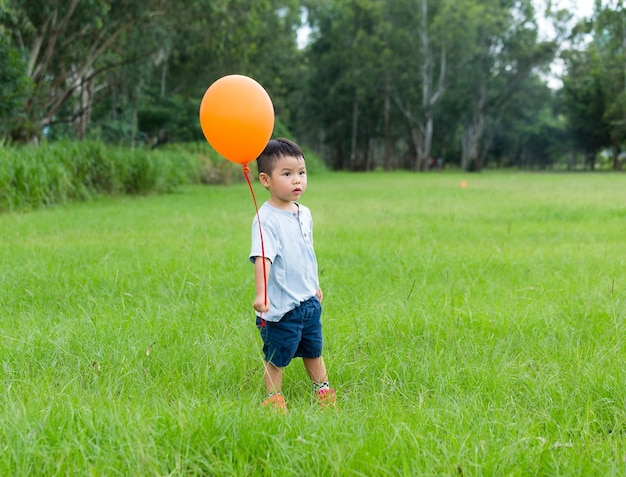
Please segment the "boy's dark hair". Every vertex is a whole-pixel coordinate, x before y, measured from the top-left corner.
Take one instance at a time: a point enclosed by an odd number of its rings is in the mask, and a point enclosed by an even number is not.
[[[285,138],[278,138],[269,141],[265,148],[258,158],[256,159],[259,173],[263,173],[270,175],[277,161],[283,157],[287,157],[288,156],[302,158],[304,161],[304,155],[300,147],[294,142]]]

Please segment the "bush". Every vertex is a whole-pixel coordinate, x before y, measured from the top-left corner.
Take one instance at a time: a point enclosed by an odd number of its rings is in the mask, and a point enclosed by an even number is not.
[[[97,195],[144,194],[172,192],[184,184],[201,182],[202,161],[193,153],[182,151],[135,149],[104,145],[98,142],[61,142],[40,146],[0,147],[0,211],[47,206],[72,200],[86,200]]]
[[[60,141],[41,145],[0,146],[0,211],[38,208],[66,202],[86,200],[99,195],[147,194],[172,192],[184,184],[228,184],[245,181],[242,166],[221,158],[206,142],[167,145],[157,149],[110,146],[98,141]],[[308,173],[313,174],[324,171],[323,162],[313,152],[305,150]],[[253,160],[250,164],[250,177],[255,181],[257,176],[256,164]]]

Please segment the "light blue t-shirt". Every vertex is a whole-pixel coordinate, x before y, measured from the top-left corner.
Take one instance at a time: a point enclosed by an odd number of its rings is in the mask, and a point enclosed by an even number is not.
[[[265,257],[271,261],[270,273],[267,282],[267,294],[270,304],[270,311],[262,315],[264,321],[277,322],[288,312],[300,305],[300,303],[316,295],[319,285],[317,262],[313,246],[312,225],[312,218],[309,208],[298,203],[299,215],[273,207],[266,201],[259,210]],[[249,259],[253,264],[256,257],[263,257],[257,216],[255,215],[252,226],[252,244]]]

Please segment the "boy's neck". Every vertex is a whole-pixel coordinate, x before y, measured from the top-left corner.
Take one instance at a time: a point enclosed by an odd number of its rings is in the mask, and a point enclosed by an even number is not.
[[[277,209],[286,211],[297,214],[299,213],[299,208],[298,204],[294,201],[288,202],[282,202],[282,201],[279,203],[275,202],[271,197],[268,202],[271,206]]]

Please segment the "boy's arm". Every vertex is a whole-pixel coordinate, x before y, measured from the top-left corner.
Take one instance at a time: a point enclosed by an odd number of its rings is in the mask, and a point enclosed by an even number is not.
[[[255,298],[253,304],[253,308],[260,313],[267,313],[270,308],[269,298],[266,293],[266,285],[271,266],[271,261],[265,257],[265,268],[263,265],[263,257],[257,256],[254,263],[255,285]],[[265,279],[263,275],[264,267],[265,269]]]

